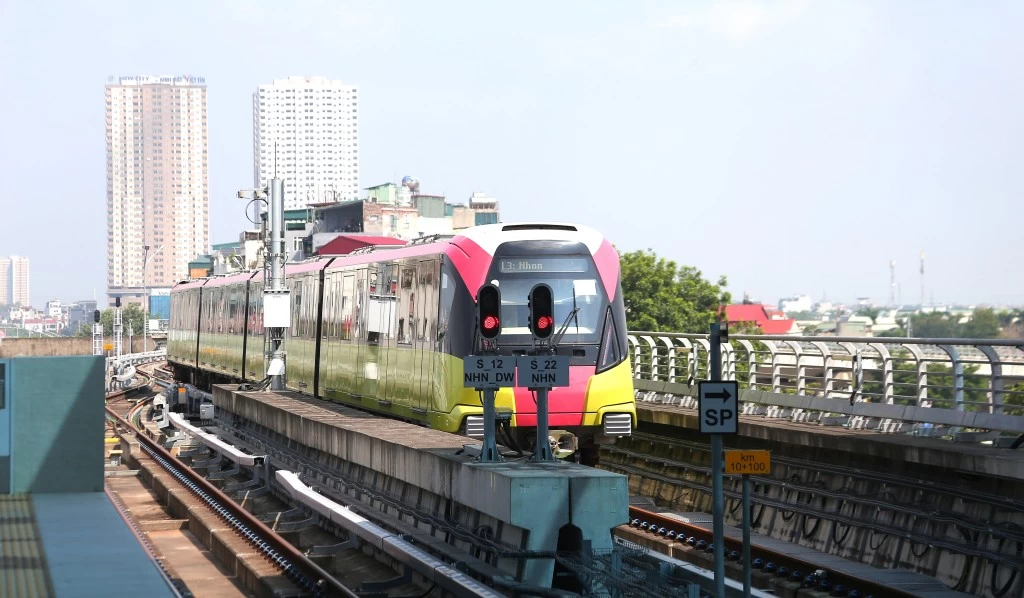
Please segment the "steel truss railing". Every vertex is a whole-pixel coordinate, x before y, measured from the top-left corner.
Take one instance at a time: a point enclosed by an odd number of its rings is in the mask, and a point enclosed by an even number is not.
[[[109,357],[105,360],[108,371],[113,364],[130,365],[137,365],[166,360],[166,349],[130,354],[124,354],[119,357]]]
[[[891,432],[904,431],[902,423],[915,423],[913,432],[935,436],[948,432],[962,440],[970,438],[959,431],[967,429],[1024,434],[1024,340],[823,337],[819,336],[732,335],[722,346],[722,377],[739,382],[744,414],[877,429]],[[709,335],[637,331],[629,333],[631,363],[640,399],[666,401],[665,395],[687,407],[696,393],[696,381],[706,379],[710,368]],[[664,383],[672,384],[672,391],[665,390]]]

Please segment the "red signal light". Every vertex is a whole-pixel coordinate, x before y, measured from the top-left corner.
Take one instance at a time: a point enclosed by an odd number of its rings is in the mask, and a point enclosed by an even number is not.
[[[548,316],[541,316],[537,321],[537,326],[539,330],[544,330],[550,327],[553,323],[553,319]]]
[[[478,323],[481,336],[485,339],[495,339],[500,333],[501,326],[500,315],[501,299],[499,290],[495,285],[486,284],[479,289],[477,306],[478,314]]]

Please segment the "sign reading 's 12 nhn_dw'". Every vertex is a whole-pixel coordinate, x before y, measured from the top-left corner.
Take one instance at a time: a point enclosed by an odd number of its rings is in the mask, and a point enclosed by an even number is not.
[[[738,384],[734,381],[701,381],[699,385],[699,429],[701,433],[716,434],[736,434],[738,430]]]
[[[464,387],[480,389],[495,389],[514,386],[515,380],[516,359],[511,356],[489,355],[469,356],[464,360]]]

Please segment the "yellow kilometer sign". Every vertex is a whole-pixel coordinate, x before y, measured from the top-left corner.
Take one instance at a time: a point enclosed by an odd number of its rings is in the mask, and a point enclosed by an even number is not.
[[[103,348],[105,349],[103,350],[112,350],[113,348],[113,344],[109,343],[105,343]]]
[[[770,451],[766,450],[725,450],[725,474],[738,475],[746,474],[749,475],[768,475],[771,471],[771,464]]]

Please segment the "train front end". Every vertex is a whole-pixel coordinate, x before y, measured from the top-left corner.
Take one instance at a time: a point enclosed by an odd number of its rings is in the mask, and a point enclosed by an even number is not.
[[[528,294],[537,282],[550,285],[554,300],[555,353],[569,358],[569,386],[552,389],[549,393],[549,438],[540,440],[551,444],[556,456],[575,455],[580,461],[595,461],[599,445],[630,434],[636,419],[634,390],[627,349],[626,325],[618,256],[613,246],[597,232],[577,225],[529,224],[495,225],[471,229],[463,239],[455,240],[470,256],[462,275],[475,299],[480,285],[487,283],[497,286],[501,295],[501,331],[497,339],[497,353],[511,356],[524,355],[536,348],[528,324],[529,315]],[[499,414],[507,414],[506,438],[498,439],[530,451],[536,444],[537,414],[536,393],[519,384],[518,375],[515,387],[499,389],[495,400]],[[482,434],[482,417],[468,416],[463,430],[474,437]]]

